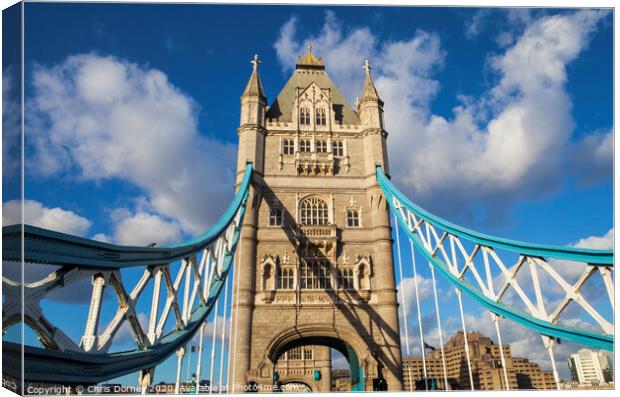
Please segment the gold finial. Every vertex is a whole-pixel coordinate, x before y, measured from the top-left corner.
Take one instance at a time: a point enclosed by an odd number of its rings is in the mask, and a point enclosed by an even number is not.
[[[258,64],[262,63],[259,58],[257,54],[255,54],[251,62],[253,65],[253,70],[256,71],[257,71],[258,67]]]
[[[297,66],[311,66],[315,67],[323,69],[322,68],[324,67],[323,63],[322,58],[317,58],[312,52],[313,46],[312,48],[312,43],[308,43],[307,50],[308,48],[308,53],[304,56],[303,57],[299,57],[297,62]]]
[[[363,66],[366,72],[366,74],[370,74],[370,72],[372,68],[369,63],[368,59],[365,59],[364,64]]]

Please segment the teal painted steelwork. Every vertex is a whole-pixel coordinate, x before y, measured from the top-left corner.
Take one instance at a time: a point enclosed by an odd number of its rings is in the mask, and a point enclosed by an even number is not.
[[[115,246],[33,227],[31,238],[42,238],[51,237],[53,242],[62,245],[52,252],[46,251],[50,258],[33,251],[33,245],[25,245],[25,261],[33,261],[33,258],[42,259],[42,263],[74,264],[66,258],[71,254],[63,252],[63,249],[75,253],[72,249],[72,244],[85,245],[87,248],[78,253],[82,259],[87,253],[91,253],[90,267],[105,268],[119,268],[172,262],[197,252],[216,240],[226,229],[234,219],[235,215],[239,212],[239,224],[233,232],[230,252],[224,257],[221,276],[213,278],[205,304],[201,304],[193,311],[185,328],[173,331],[166,335],[154,345],[144,350],[137,349],[115,353],[89,353],[73,351],[56,351],[30,346],[23,346],[24,358],[24,379],[33,382],[56,382],[60,379],[65,384],[94,384],[158,365],[191,339],[206,320],[215,305],[232,266],[234,253],[238,242],[247,203],[252,172],[252,165],[248,164],[240,187],[232,203],[226,212],[214,226],[205,234],[187,243],[165,248],[148,248]],[[3,353],[6,358],[3,372],[18,379],[22,377],[20,363],[22,345],[3,341]],[[115,265],[114,259],[108,258],[102,259],[101,255],[114,250],[122,254],[123,263]],[[154,252],[158,254],[159,261],[146,262],[149,254]]]
[[[81,267],[104,269],[116,269],[130,267],[167,264],[181,259],[202,249],[213,242],[228,226],[239,209],[248,191],[252,174],[252,164],[248,163],[246,167],[242,182],[231,204],[221,218],[205,233],[189,241],[179,244],[154,248],[115,245],[48,230],[24,224],[24,261],[28,263],[42,263],[58,265],[75,265]],[[21,261],[22,235],[22,225],[11,225],[3,228],[3,260]]]
[[[68,351],[60,352],[29,346],[24,346],[25,365],[24,370],[24,378],[29,381],[48,382],[54,383],[61,379],[64,384],[94,384],[158,365],[191,339],[205,321],[216,303],[232,265],[233,255],[237,245],[241,227],[237,227],[233,235],[233,242],[230,253],[225,256],[222,274],[218,277],[214,278],[205,304],[200,306],[194,310],[186,327],[180,330],[176,330],[166,335],[155,345],[143,350],[138,349],[110,354],[100,353],[88,353]],[[4,341],[5,354],[17,357],[21,352],[21,345]],[[5,365],[3,371],[19,379],[21,367],[17,366]],[[243,219],[248,193],[246,189],[241,205],[240,219]],[[12,360],[17,365],[21,360]]]
[[[363,392],[365,391],[363,371],[356,353],[355,352],[352,347],[347,344],[346,349],[346,357],[348,361],[350,369],[351,387],[351,391],[356,392]]]
[[[428,261],[433,264],[448,281],[456,287],[460,289],[492,312],[514,321],[536,331],[541,334],[573,341],[604,350],[613,350],[613,335],[599,334],[548,322],[509,307],[502,303],[494,301],[483,295],[480,290],[466,280],[459,279],[451,273],[446,263],[427,251],[419,237],[408,229],[406,222],[398,210],[392,208],[403,230]],[[584,250],[565,247],[537,246],[533,244],[517,242],[485,235],[454,225],[423,210],[409,201],[387,178],[381,169],[377,166],[377,178],[390,206],[393,207],[393,196],[397,198],[403,206],[428,222],[458,236],[481,245],[501,248],[521,254],[532,256],[546,256],[554,258],[569,259],[584,262],[595,263],[602,266],[613,266],[613,251]]]
[[[599,250],[557,246],[532,244],[484,234],[456,225],[434,215],[425,210],[413,203],[391,183],[380,167],[376,167],[376,172],[378,181],[384,192],[388,192],[395,197],[408,209],[421,218],[437,226],[450,233],[481,245],[497,247],[510,251],[531,256],[546,257],[589,263],[598,265],[613,266],[613,251],[609,250]]]

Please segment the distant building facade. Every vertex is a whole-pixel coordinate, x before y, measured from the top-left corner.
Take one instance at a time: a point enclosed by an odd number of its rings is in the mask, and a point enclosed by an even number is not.
[[[349,370],[345,369],[333,369],[331,372],[331,391],[338,392],[349,392],[351,389],[351,383]]]
[[[568,363],[572,379],[582,385],[591,385],[606,384],[613,381],[612,369],[605,353],[601,351],[596,352],[589,349],[584,348],[569,357]]]
[[[441,350],[437,349],[426,353],[426,366],[427,376],[425,381],[424,374],[423,361],[421,357],[407,358],[403,359],[403,390],[424,390],[428,385],[429,389],[435,388],[441,390],[466,390],[471,389],[465,344],[464,333],[460,331],[444,344],[444,350],[448,385],[446,387],[444,374]],[[469,346],[474,388],[478,390],[501,390],[508,389],[502,364],[500,347],[494,344],[491,339],[478,332],[467,333],[467,339]],[[507,372],[509,389],[555,389],[556,385],[551,371],[542,371],[538,365],[524,358],[512,357],[509,345],[504,344],[503,349]]]

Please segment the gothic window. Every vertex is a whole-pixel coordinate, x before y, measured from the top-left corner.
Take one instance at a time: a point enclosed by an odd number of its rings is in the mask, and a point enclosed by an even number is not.
[[[273,207],[269,209],[269,226],[282,226],[283,212],[281,208],[277,207]]]
[[[324,109],[317,109],[316,112],[316,125],[322,125],[322,126],[326,125],[326,114]]]
[[[328,207],[326,202],[321,199],[317,197],[311,197],[301,202],[300,207],[300,216],[301,224],[306,225],[328,225]]]
[[[313,358],[313,349],[311,348],[306,347],[305,349],[304,347],[304,360],[312,360]]]
[[[300,152],[310,152],[311,150],[311,144],[309,140],[301,139],[299,142],[299,146]]]
[[[308,108],[301,108],[299,113],[300,117],[299,123],[302,125],[309,125],[310,123],[310,112]]]
[[[294,269],[280,269],[278,276],[278,280],[277,287],[279,289],[285,289],[287,290],[294,289]]]
[[[323,140],[318,140],[315,142],[316,148],[316,152],[322,153],[326,153],[328,149],[327,148],[327,142]]]
[[[344,148],[343,141],[333,141],[332,143],[333,151],[333,155],[336,156],[340,157],[344,156]]]
[[[359,217],[359,212],[356,210],[347,210],[347,226],[350,227],[358,227],[360,226]]]
[[[328,263],[320,261],[303,261],[300,267],[300,289],[331,289],[331,284],[330,273],[328,267]]]
[[[283,142],[283,154],[286,155],[290,155],[294,154],[294,140],[292,139],[284,139]]]
[[[351,290],[349,289],[354,289],[354,274],[353,269],[339,269],[338,272],[338,282],[339,288],[344,289]]]

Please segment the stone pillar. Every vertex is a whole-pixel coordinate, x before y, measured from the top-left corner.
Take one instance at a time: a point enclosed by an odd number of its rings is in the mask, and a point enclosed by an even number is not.
[[[367,179],[369,186],[367,196],[371,207],[371,216],[373,231],[373,262],[374,273],[372,289],[376,297],[376,310],[385,323],[382,332],[385,340],[382,351],[376,357],[384,366],[382,373],[387,382],[389,391],[397,391],[402,390],[402,359],[401,354],[397,294],[395,281],[389,206],[375,177],[375,168],[378,164],[387,172],[388,164],[386,146],[386,132],[375,128],[370,128],[364,139]]]
[[[231,354],[237,354],[230,359],[233,365],[229,370],[233,373],[229,377],[232,381],[229,386],[232,393],[239,393],[247,382],[247,374],[250,364],[252,344],[252,317],[254,305],[256,264],[255,264],[257,240],[256,242],[257,228],[257,209],[260,198],[254,186],[251,186],[245,216],[235,257],[235,276],[233,292],[233,308],[232,312],[233,326],[233,341]]]

